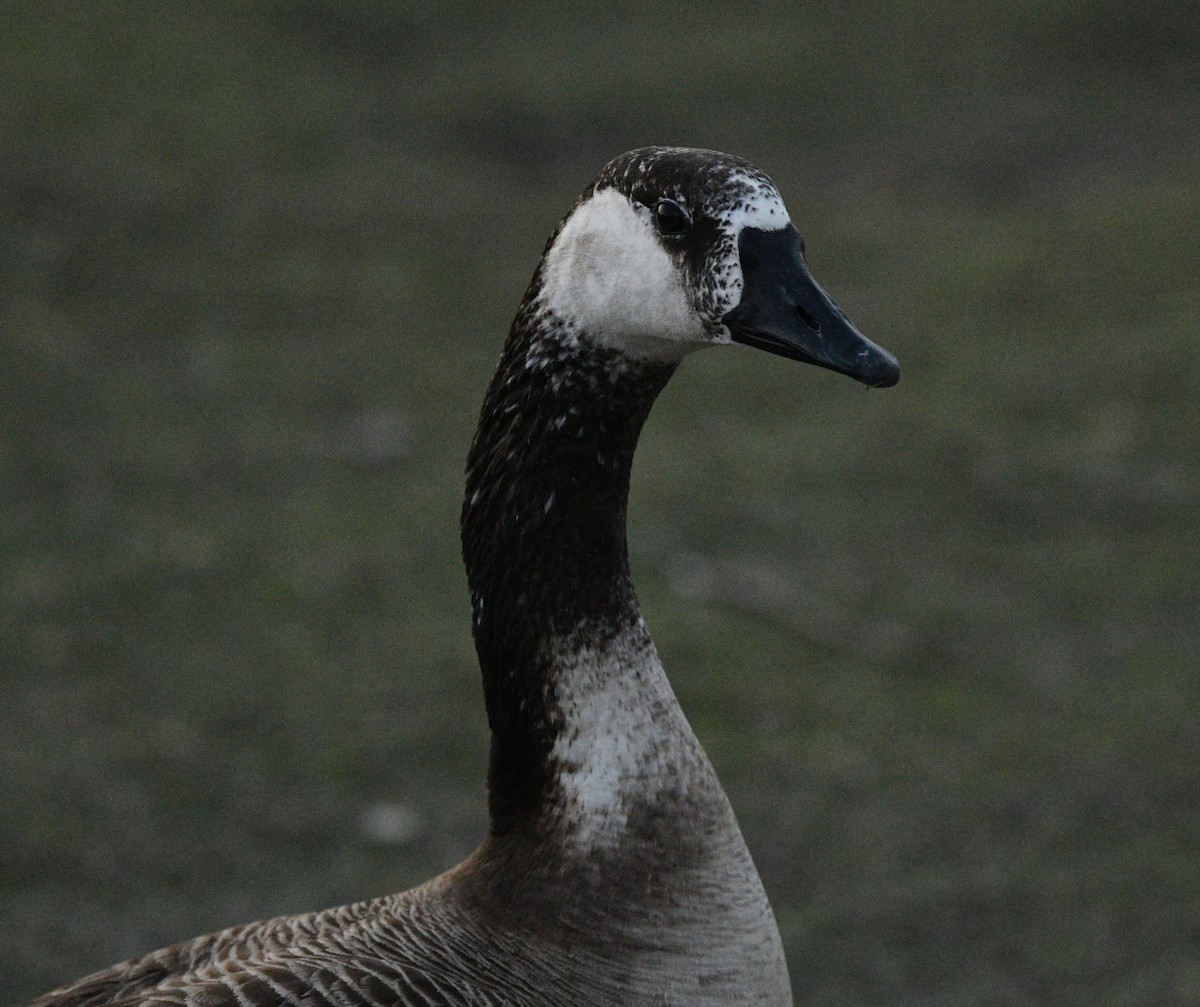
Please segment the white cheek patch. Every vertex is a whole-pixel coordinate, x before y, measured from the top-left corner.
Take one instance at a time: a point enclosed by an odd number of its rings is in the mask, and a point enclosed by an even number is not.
[[[544,302],[556,315],[597,341],[636,357],[676,358],[708,340],[676,264],[654,234],[647,210],[640,212],[616,189],[602,189],[575,209],[545,257],[542,292]]]

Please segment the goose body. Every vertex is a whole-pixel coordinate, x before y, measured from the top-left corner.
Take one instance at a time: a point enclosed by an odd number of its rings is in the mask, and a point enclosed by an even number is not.
[[[625,515],[631,461],[643,421],[682,357],[695,349],[737,341],[833,369],[881,387],[899,379],[895,359],[860,336],[806,272],[800,241],[775,187],[763,173],[741,159],[709,151],[651,147],[623,155],[606,166],[551,237],[511,329],[469,453],[461,531],[491,735],[488,833],[479,849],[461,864],[417,889],[318,913],[268,920],[188,941],[102,971],[36,1001],[34,1007],[171,1006],[188,1007],[393,1007],[791,1004],[788,976],[777,926],[725,793],[677,702],[640,613],[627,566]]]

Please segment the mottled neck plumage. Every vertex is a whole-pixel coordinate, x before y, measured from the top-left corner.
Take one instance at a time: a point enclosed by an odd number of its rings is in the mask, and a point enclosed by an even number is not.
[[[530,297],[517,315],[486,398],[468,460],[466,494],[462,518],[463,549],[474,613],[474,631],[493,736],[489,780],[493,835],[539,821],[552,788],[550,753],[557,735],[554,663],[556,646],[572,636],[591,648],[623,634],[646,640],[628,567],[625,525],[631,463],[640,431],[655,399],[675,369],[674,362],[636,362],[577,333]]]

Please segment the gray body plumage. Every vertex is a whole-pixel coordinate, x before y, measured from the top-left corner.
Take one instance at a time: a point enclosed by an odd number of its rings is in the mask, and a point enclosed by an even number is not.
[[[717,789],[711,792],[713,821],[695,823],[701,834],[693,845],[706,847],[706,862],[675,870],[661,858],[622,864],[620,859],[568,853],[556,862],[544,850],[488,840],[472,858],[446,874],[412,891],[312,914],[265,921],[189,941],[119,965],[35,1002],[34,1007],[99,1007],[103,1005],[206,1007],[545,1007],[569,1005],[707,1005],[791,1003],[786,970],[773,917],[727,804]]]
[[[468,461],[463,544],[492,742],[489,766],[490,831],[479,849],[458,867],[411,891],[308,915],[267,920],[185,942],[107,969],[35,1001],[33,1007],[498,1007],[788,1005],[793,1001],[777,925],[726,796],[676,700],[640,614],[629,572],[624,530],[630,466],[643,420],[682,357],[695,349],[738,341],[847,373],[871,385],[896,382],[895,359],[861,337],[806,273],[801,242],[770,179],[742,160],[708,151],[650,148],[621,156],[607,166],[552,236],[513,325],[485,401]]]

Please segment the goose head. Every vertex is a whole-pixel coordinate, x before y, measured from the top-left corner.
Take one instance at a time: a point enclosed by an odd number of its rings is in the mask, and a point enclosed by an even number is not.
[[[673,361],[698,348],[737,342],[843,373],[873,387],[891,386],[899,380],[899,366],[892,355],[863,336],[807,271],[803,242],[774,184],[763,172],[741,158],[706,150],[654,147],[628,152],[608,163],[552,236],[543,260],[540,283],[542,305],[578,334],[634,359]]]

